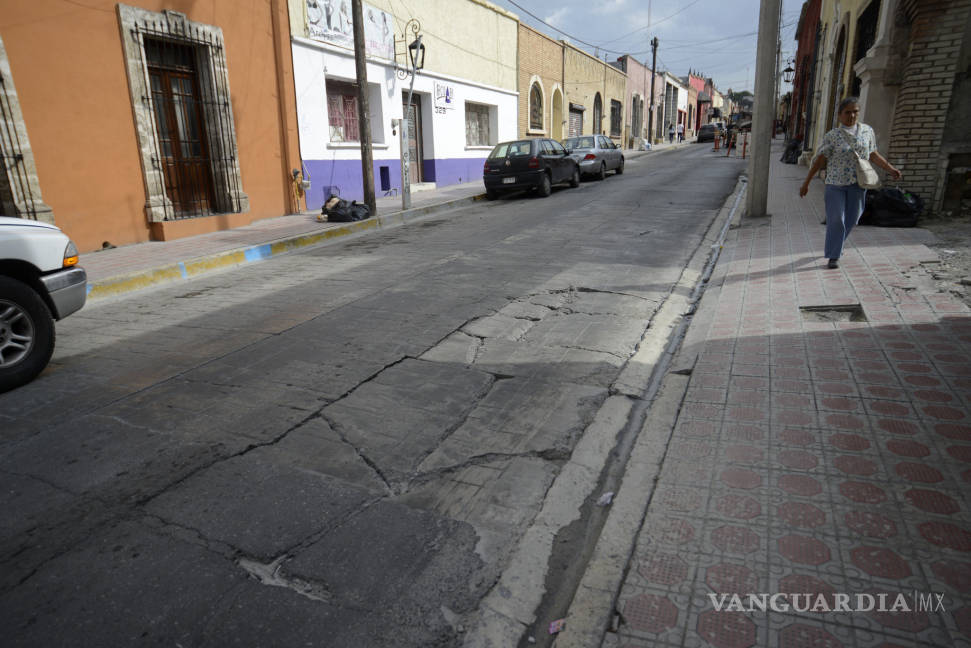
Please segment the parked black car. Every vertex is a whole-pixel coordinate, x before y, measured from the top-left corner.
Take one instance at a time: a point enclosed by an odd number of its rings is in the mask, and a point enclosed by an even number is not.
[[[713,124],[705,124],[700,127],[697,136],[697,142],[713,141],[718,130],[717,126]]]
[[[534,189],[542,197],[550,196],[553,184],[568,183],[572,187],[578,186],[580,181],[580,170],[577,162],[559,142],[550,139],[538,138],[500,143],[493,148],[484,165],[483,177],[487,198],[491,200],[506,192],[528,189]]]

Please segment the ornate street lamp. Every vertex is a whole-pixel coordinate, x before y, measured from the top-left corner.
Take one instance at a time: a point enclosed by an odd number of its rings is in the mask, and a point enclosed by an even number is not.
[[[420,70],[424,68],[425,47],[422,43],[422,35],[419,34],[415,40],[409,45],[409,55],[413,70]]]
[[[795,70],[792,66],[791,61],[783,71],[783,79],[786,83],[790,83],[793,81]]]
[[[409,114],[412,103],[415,78],[419,70],[424,69],[425,47],[422,42],[421,27],[420,22],[416,19],[411,19],[405,24],[402,41],[407,42],[409,32],[416,37],[407,47],[407,59],[405,67],[396,69],[397,76],[402,80],[411,77],[406,103],[404,105],[403,117],[399,125],[401,130],[400,135],[402,187],[402,209],[406,210],[411,208],[410,183],[410,170],[412,161],[410,153],[409,140],[411,129],[409,122]]]

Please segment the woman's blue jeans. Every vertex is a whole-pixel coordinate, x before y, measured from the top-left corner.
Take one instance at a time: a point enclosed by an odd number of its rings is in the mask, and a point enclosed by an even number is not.
[[[842,256],[843,246],[851,231],[857,223],[863,211],[866,191],[856,184],[848,185],[832,185],[826,184],[824,197],[826,214],[826,233],[824,249],[825,257],[829,259],[838,259]]]

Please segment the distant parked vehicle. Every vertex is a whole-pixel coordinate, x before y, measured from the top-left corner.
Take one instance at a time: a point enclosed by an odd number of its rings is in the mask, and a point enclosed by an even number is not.
[[[572,187],[578,187],[580,180],[580,167],[559,142],[544,138],[504,142],[495,146],[484,163],[483,178],[487,198],[493,200],[503,193],[519,190],[535,190],[540,197],[550,196],[553,184],[568,183]]]
[[[567,138],[563,141],[563,145],[568,149],[579,164],[580,170],[583,175],[592,175],[601,180],[605,178],[606,172],[613,169],[618,175],[623,173],[625,161],[621,149],[614,144],[610,139],[602,135],[590,135]]]
[[[704,124],[699,129],[697,137],[697,142],[713,141],[717,132],[719,130],[715,124]]]

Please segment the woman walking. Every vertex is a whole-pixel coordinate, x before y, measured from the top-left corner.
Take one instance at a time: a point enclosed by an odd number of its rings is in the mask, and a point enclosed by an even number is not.
[[[845,241],[863,212],[866,190],[857,185],[856,164],[858,156],[887,171],[894,180],[900,180],[902,173],[877,152],[873,129],[868,125],[856,122],[859,112],[857,97],[848,97],[839,104],[838,117],[840,125],[826,133],[808,174],[799,191],[800,198],[807,194],[811,180],[821,169],[826,168],[825,188],[826,232],[824,251],[830,269],[838,268]]]

